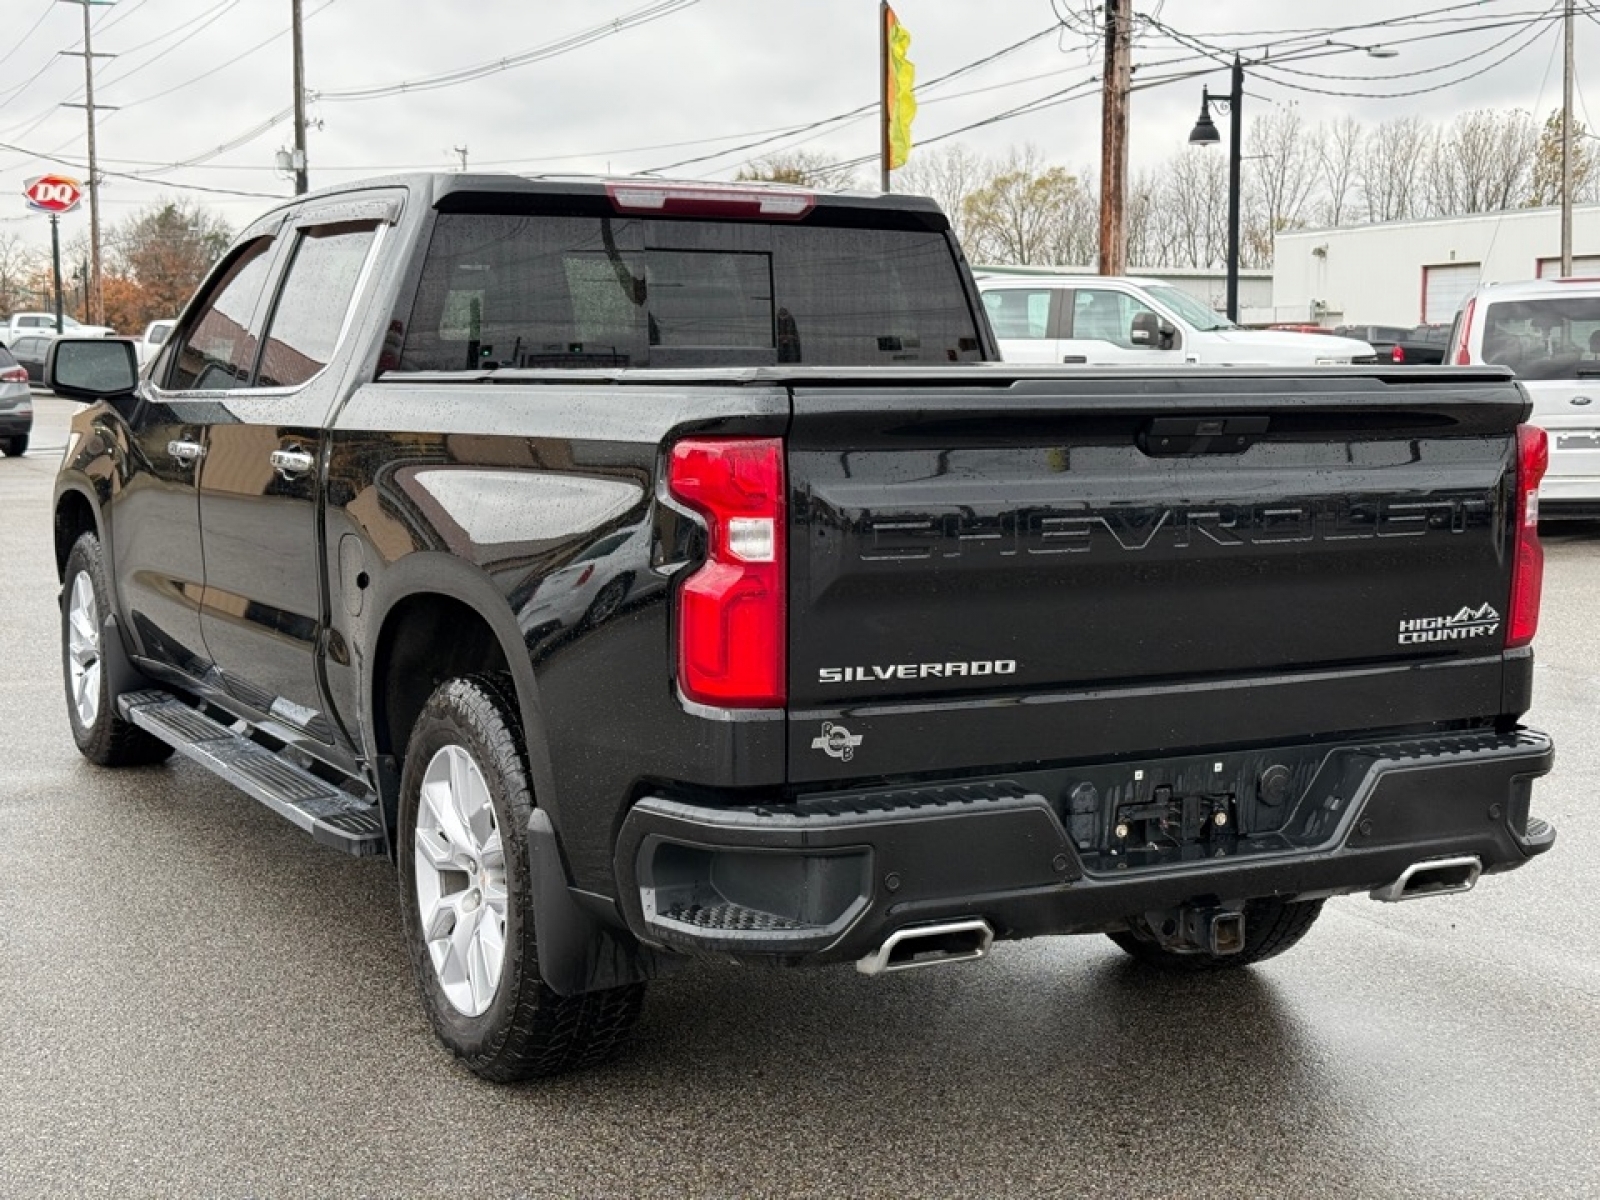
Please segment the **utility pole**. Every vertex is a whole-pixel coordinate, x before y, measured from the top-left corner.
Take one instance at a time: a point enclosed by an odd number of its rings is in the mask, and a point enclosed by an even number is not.
[[[1100,192],[1099,253],[1099,274],[1113,276],[1124,274],[1126,269],[1126,244],[1125,211],[1127,187],[1127,132],[1131,76],[1130,53],[1130,0],[1105,0],[1105,59],[1102,94],[1102,158]]]
[[[1563,278],[1572,275],[1573,109],[1574,77],[1574,0],[1566,0],[1564,18],[1564,67],[1561,160],[1560,273]]]
[[[461,164],[460,169],[463,173],[467,171],[468,167],[468,163],[469,147],[464,145],[453,147],[453,152],[459,156]]]
[[[306,152],[306,126],[303,39],[302,0],[292,0],[292,26],[295,146],[294,169],[296,194],[305,194],[309,189],[308,170]]]
[[[90,272],[86,308],[86,314],[91,324],[104,324],[103,300],[101,287],[102,271],[98,192],[99,184],[96,143],[96,115],[97,106],[94,97],[94,58],[91,36],[91,0],[66,0],[83,6],[84,40],[82,53],[85,63],[85,102],[80,106],[86,109],[87,126],[88,189],[90,213]],[[63,50],[62,54],[76,54],[81,52]],[[67,104],[73,108],[81,105]]]

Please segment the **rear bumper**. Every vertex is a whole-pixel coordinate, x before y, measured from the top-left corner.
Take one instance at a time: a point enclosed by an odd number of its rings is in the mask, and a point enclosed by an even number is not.
[[[1554,517],[1589,518],[1600,516],[1600,476],[1584,475],[1555,475],[1547,474],[1539,485],[1540,518]],[[1557,466],[1552,453],[1552,466]]]
[[[729,809],[649,796],[635,806],[622,826],[615,863],[624,915],[635,936],[657,947],[790,963],[847,961],[869,955],[896,929],[950,920],[981,918],[1003,939],[1118,928],[1129,916],[1203,902],[1227,905],[1269,896],[1307,898],[1386,888],[1418,861],[1472,855],[1487,873],[1514,869],[1552,846],[1555,830],[1528,814],[1532,780],[1551,769],[1554,749],[1545,735],[1522,731],[1231,754],[1203,765],[1229,781],[1209,792],[1191,787],[1196,759],[1084,768],[1076,785],[1051,772],[1044,788],[1039,775],[910,789],[828,794],[787,804]],[[1270,798],[1257,786],[1271,757],[1290,763],[1298,795]]]

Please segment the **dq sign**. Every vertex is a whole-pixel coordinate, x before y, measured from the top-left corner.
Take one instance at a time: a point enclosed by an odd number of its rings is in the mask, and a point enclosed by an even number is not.
[[[82,185],[78,180],[62,175],[51,174],[35,178],[26,183],[24,190],[29,209],[56,214],[69,212],[78,205],[82,197]]]

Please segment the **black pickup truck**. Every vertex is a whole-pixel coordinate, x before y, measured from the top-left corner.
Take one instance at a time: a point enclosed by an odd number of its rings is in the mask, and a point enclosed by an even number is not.
[[[442,1040],[480,1075],[509,1080],[598,1062],[629,1031],[648,982],[703,954],[773,965],[853,963],[868,974],[983,957],[994,939],[1097,932],[1154,967],[1201,971],[1257,962],[1296,943],[1334,894],[1397,900],[1459,891],[1548,850],[1555,832],[1530,812],[1531,781],[1552,765],[1549,739],[1526,728],[1542,565],[1535,507],[1545,441],[1503,370],[1083,371],[1003,366],[948,222],[925,200],[763,188],[453,175],[386,180],[295,199],[252,224],[213,272],[142,379],[129,341],[58,340],[47,367],[55,391],[81,401],[54,494],[68,716],[81,751],[107,767],[187,754],[334,848],[396,859],[405,935],[426,1009]]]

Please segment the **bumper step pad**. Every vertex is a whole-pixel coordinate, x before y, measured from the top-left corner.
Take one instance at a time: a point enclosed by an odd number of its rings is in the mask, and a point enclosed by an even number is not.
[[[122,716],[280,814],[324,844],[359,857],[384,853],[384,832],[378,806],[341,789],[223,725],[165,692],[148,691],[119,696],[118,706]]]

